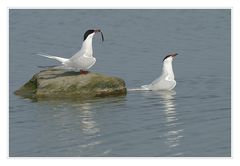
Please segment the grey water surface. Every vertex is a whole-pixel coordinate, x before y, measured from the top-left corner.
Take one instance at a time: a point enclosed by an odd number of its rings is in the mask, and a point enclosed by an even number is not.
[[[231,156],[231,10],[226,9],[192,10],[168,10],[164,9],[152,10],[60,10],[42,10],[9,9],[9,94],[10,98],[9,113],[9,156],[130,156]],[[169,53],[178,53],[173,65],[177,85],[173,91],[165,92],[128,92],[127,96],[122,97],[102,98],[93,100],[33,101],[16,96],[13,93],[36,73],[41,70],[38,66],[56,65],[58,62],[35,55],[40,52],[69,58],[80,49],[84,32],[93,28],[100,28],[103,32],[106,41],[101,43],[101,35],[96,35],[93,42],[94,54],[97,60],[91,71],[117,76],[124,79],[128,88],[135,88],[149,83],[160,75],[162,64],[162,59]]]

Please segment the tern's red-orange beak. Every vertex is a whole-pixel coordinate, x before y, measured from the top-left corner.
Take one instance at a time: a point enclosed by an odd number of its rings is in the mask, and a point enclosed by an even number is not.
[[[104,37],[102,31],[99,29],[94,30],[95,34],[96,33],[100,32],[101,33],[102,41],[103,42],[104,41]]]
[[[179,54],[175,53],[171,55],[174,60],[175,58],[175,57]]]

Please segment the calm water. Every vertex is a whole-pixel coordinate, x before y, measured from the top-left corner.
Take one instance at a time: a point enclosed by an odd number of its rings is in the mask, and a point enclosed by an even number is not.
[[[15,156],[231,156],[231,24],[231,10],[10,10],[9,16],[10,44],[9,48],[10,74],[9,143],[9,156]],[[125,80],[128,88],[135,88],[148,83],[160,75],[162,60],[166,54],[176,52],[180,54],[173,63],[177,85],[173,92],[130,92],[124,97],[105,98],[85,101],[42,101],[36,102],[16,96],[12,93],[25,82],[31,78],[33,74],[41,70],[38,66],[49,65],[56,65],[55,61],[39,57],[35,53],[42,52],[69,58],[80,49],[84,32],[91,28],[102,28],[106,41],[102,44],[100,35],[96,35],[94,41],[94,52],[97,62],[91,70],[97,72],[118,76]]]

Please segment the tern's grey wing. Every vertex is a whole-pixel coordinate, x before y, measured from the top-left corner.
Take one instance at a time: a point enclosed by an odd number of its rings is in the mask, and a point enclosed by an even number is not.
[[[159,83],[162,79],[163,81],[163,77],[161,76],[159,77],[152,82],[151,84],[153,85]]]
[[[176,85],[176,81],[174,80],[159,80],[161,81],[156,82],[158,81],[155,81],[149,85],[151,85],[151,90],[172,90]]]
[[[75,59],[81,56],[83,56],[84,52],[81,50],[83,49],[80,50],[71,57],[70,59]]]
[[[66,65],[66,66],[81,70],[86,70],[93,66],[95,64],[96,60],[94,57],[78,56],[70,58],[69,62]]]

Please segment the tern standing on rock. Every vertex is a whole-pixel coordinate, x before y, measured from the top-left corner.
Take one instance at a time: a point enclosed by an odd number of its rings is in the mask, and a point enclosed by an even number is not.
[[[54,69],[64,69],[69,70],[80,71],[80,74],[87,74],[88,72],[87,70],[92,67],[95,63],[97,58],[93,57],[92,41],[93,37],[96,33],[100,32],[102,37],[102,41],[104,41],[103,33],[102,33],[100,29],[94,30],[90,29],[92,30],[87,30],[84,35],[84,37],[81,49],[69,59],[55,56],[50,55],[46,54],[37,54],[51,59],[54,59],[62,63],[62,64],[63,65],[54,67]]]

